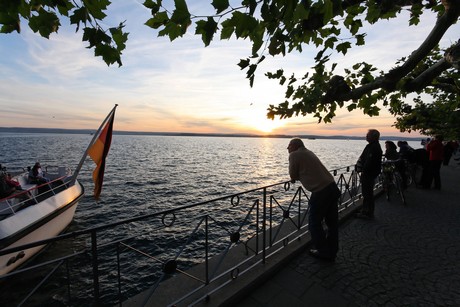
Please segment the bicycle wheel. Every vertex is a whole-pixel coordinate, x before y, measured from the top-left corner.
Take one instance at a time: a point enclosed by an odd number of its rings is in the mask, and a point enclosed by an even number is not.
[[[406,186],[409,187],[413,182],[414,181],[412,172],[410,169],[406,171]]]
[[[389,202],[390,199],[390,193],[391,179],[390,177],[391,175],[387,173],[383,173],[381,177],[382,181],[382,187],[384,191],[386,198]]]
[[[401,175],[397,172],[395,172],[394,175],[394,182],[396,190],[396,191],[399,195],[404,206],[405,204],[406,206],[406,199],[405,201],[404,191],[402,185],[402,180]]]
[[[411,184],[416,182],[416,172],[417,166],[415,163],[411,163],[407,162],[405,166],[406,182],[407,186],[410,186]]]

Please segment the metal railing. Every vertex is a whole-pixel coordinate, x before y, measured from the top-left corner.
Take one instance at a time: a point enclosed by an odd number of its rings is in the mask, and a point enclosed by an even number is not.
[[[27,207],[32,206],[39,203],[41,199],[49,197],[50,194],[55,195],[61,191],[69,187],[69,182],[64,181],[68,177],[64,175],[48,182],[40,184],[36,184],[32,187],[24,190],[16,190],[10,195],[4,198],[0,199],[0,220],[6,217],[11,214],[15,214],[19,211]]]
[[[105,225],[63,234],[57,237],[1,251],[0,256],[45,244],[52,245],[54,259],[36,259],[40,263],[0,276],[0,298],[18,305],[45,303],[51,298],[72,306],[96,304],[119,304],[140,292],[149,289],[145,299],[157,294],[159,288],[166,284],[171,276],[180,274],[191,280],[191,287],[178,292],[178,297],[170,297],[168,304],[177,304],[204,288],[214,284],[214,289],[224,287],[227,283],[255,267],[264,263],[268,257],[287,246],[295,239],[305,235],[308,231],[307,219],[309,194],[298,184],[296,189],[291,182],[286,181],[202,202],[138,216]],[[359,176],[351,166],[331,171],[341,192],[339,211],[344,210],[361,198]],[[25,290],[23,285],[29,285],[32,290]]]

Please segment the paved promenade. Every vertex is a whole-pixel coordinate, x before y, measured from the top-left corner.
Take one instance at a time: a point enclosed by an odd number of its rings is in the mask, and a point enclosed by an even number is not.
[[[441,170],[442,190],[421,190],[412,186],[406,191],[407,207],[396,201],[390,202],[383,197],[379,197],[376,203],[375,220],[346,219],[340,229],[340,249],[335,263],[322,262],[309,256],[306,250],[294,259],[263,284],[251,290],[249,295],[223,305],[256,307],[261,306],[431,306],[460,306],[460,165],[453,158],[449,166],[442,166]]]

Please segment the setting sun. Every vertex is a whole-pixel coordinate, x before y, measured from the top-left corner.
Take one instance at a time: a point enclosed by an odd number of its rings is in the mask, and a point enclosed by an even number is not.
[[[257,130],[264,133],[270,133],[274,131],[274,130],[283,126],[285,122],[283,122],[277,118],[274,120],[268,119],[263,117],[261,118],[254,119],[251,125]]]

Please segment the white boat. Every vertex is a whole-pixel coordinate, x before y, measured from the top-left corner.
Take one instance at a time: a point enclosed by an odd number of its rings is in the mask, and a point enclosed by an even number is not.
[[[28,260],[47,245],[21,248],[23,245],[51,238],[57,236],[69,225],[73,218],[79,201],[84,196],[84,189],[77,179],[78,174],[87,156],[91,157],[97,166],[93,174],[95,185],[94,195],[97,200],[101,191],[106,156],[110,147],[113,121],[117,104],[102,123],[97,132],[93,137],[79,164],[73,173],[67,167],[47,167],[45,171],[46,177],[50,181],[40,184],[32,184],[28,182],[29,172],[22,173],[14,177],[22,187],[23,191],[17,191],[13,194],[0,200],[0,252],[17,247],[18,250],[4,255],[0,255],[0,276],[7,274]]]
[[[0,250],[3,250],[54,237],[61,233],[71,222],[78,204],[84,193],[84,187],[76,180],[73,185],[70,169],[63,167],[46,167],[46,177],[51,181],[43,184],[28,184],[28,171],[13,177],[21,184],[23,191],[16,191],[14,194],[0,200]],[[10,272],[25,262],[46,246],[42,245],[0,256],[0,276]]]

